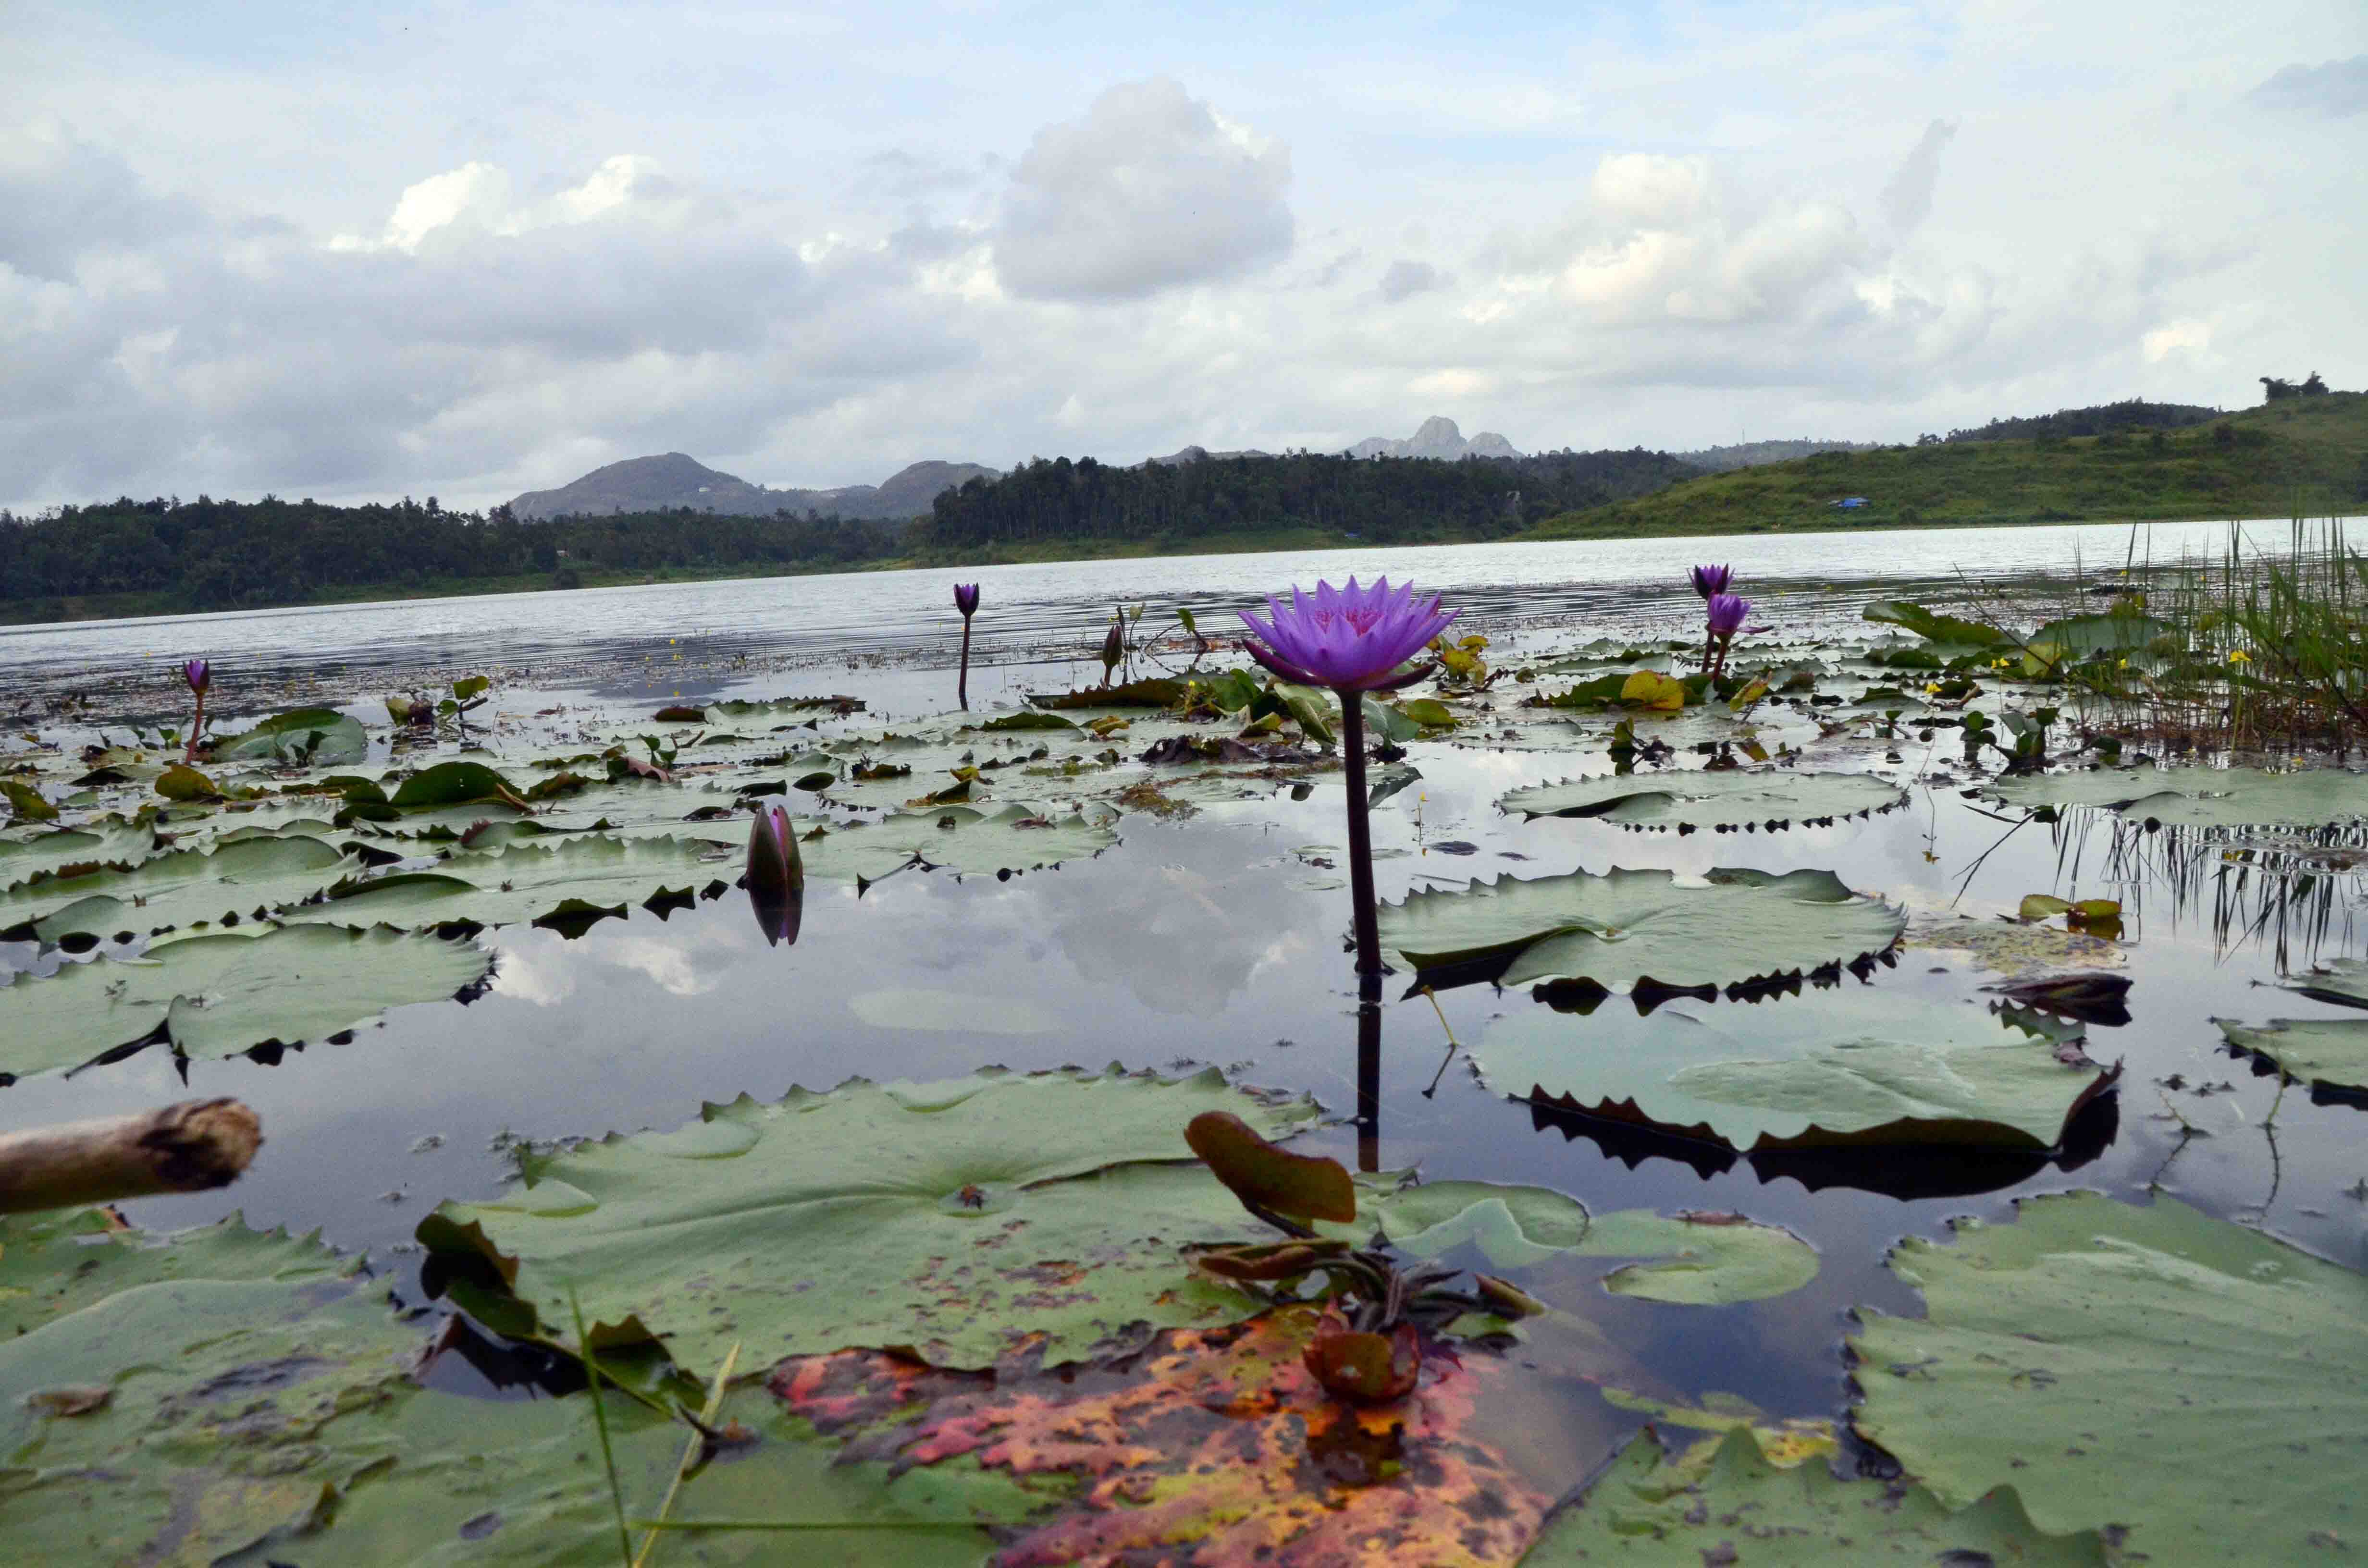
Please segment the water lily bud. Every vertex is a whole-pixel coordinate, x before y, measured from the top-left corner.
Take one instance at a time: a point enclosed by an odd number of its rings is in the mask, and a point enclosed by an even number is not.
[[[186,681],[193,692],[201,696],[209,689],[211,682],[210,662],[202,657],[185,662],[183,669]]]
[[[761,810],[753,823],[747,855],[747,885],[751,891],[776,893],[803,890],[803,869],[795,835],[791,829],[789,815],[784,807],[775,803]]]
[[[1099,656],[1106,671],[1116,666],[1122,657],[1123,646],[1121,625],[1114,621],[1109,630],[1103,642]]]
[[[980,587],[978,584],[973,583],[969,585],[958,584],[953,585],[953,599],[959,612],[967,618],[974,614],[979,605]]]
[[[1691,567],[1689,575],[1694,589],[1699,596],[1706,600],[1727,591],[1732,576],[1732,567],[1725,564],[1703,564]]]

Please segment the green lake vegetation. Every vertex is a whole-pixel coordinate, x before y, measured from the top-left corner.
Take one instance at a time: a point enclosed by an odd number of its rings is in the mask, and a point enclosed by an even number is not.
[[[1530,530],[1531,539],[1591,539],[2010,524],[2339,516],[2368,509],[2368,393],[2333,392],[2279,400],[2200,423],[2109,429],[2095,435],[1993,438],[1979,431],[1918,445],[1829,453],[1693,479],[1643,497],[1562,514]],[[1844,509],[1836,503],[1862,497],[1864,506]]]
[[[905,521],[851,521],[812,516],[736,517],[686,511],[537,520],[444,510],[435,500],[346,507],[303,500],[120,499],[37,518],[0,517],[0,623],[814,573],[1390,544],[1637,537],[2086,521],[2339,516],[2368,506],[2368,393],[2291,396],[2233,414],[2133,402],[1991,425],[1911,446],[1838,452],[1707,476],[1661,451],[1565,452],[1454,463],[1411,458],[1366,461],[1305,453],[1126,467],[1065,459],[1030,461],[998,480],[976,479],[939,497],[931,515]]]
[[[1845,1403],[1793,1415],[1670,1388],[1618,1327],[1672,1340],[1815,1288],[1838,1261],[1786,1223],[1733,1210],[1592,1205],[1557,1187],[1334,1160],[1337,1108],[1222,1070],[1121,1063],[747,1092],[686,1080],[680,1111],[518,1146],[501,1190],[451,1194],[416,1224],[431,1311],[320,1243],[240,1221],[151,1234],[98,1208],[0,1217],[0,1525],[21,1561],[984,1564],[1137,1561],[1439,1565],[1921,1561],[2097,1564],[2299,1561],[2362,1539],[2368,1282],[2358,1270],[2166,1194],[2056,1193],[1888,1254],[1885,1304],[1832,1319],[1823,1355],[1851,1357]],[[2368,565],[2333,526],[2297,530],[2293,554],[2124,563],[2112,593],[1866,605],[1861,636],[1740,642],[1713,672],[1700,642],[1453,640],[1422,685],[1351,700],[1378,747],[1371,802],[1411,813],[1475,754],[1505,832],[1600,831],[1629,864],[1428,876],[1381,908],[1380,937],[1415,1007],[1477,988],[1460,1053],[1499,1108],[1825,1189],[1976,1194],[2079,1169],[2112,1134],[2135,904],[2034,892],[1997,919],[1934,913],[1818,866],[1753,867],[1801,841],[1813,859],[1931,795],[1934,767],[2009,831],[2087,824],[2133,858],[2260,871],[2263,900],[2310,885],[2321,937],[2347,935],[2368,790],[2343,763],[2368,715]],[[387,1008],[454,1008],[491,983],[508,935],[635,929],[740,903],[752,823],[782,813],[791,902],[933,875],[970,900],[1068,865],[1165,853],[1195,815],[1280,824],[1340,780],[1341,699],[1120,621],[1106,680],[990,717],[952,710],[887,725],[858,697],[793,694],[500,724],[482,677],[438,699],[303,709],[179,733],[39,731],[0,747],[0,1074],[97,1084],[137,1058],[280,1062],[324,1041],[359,1053]],[[2362,961],[2280,964],[2251,1020],[2214,1020],[2233,1051],[2340,1115],[2368,1089]],[[870,1026],[951,1030],[981,1061],[1031,1028],[1030,1000],[899,986],[849,1004]],[[438,1361],[533,1355],[534,1400],[471,1400],[434,1386]],[[1707,870],[1649,863],[1688,841],[1716,846]],[[829,977],[807,971],[795,1006],[819,1009]],[[2298,997],[2336,1016],[2267,1019]],[[800,924],[759,906],[768,944]]]

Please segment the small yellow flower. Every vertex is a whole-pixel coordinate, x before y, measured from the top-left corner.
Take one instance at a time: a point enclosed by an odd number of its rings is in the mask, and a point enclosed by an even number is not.
[[[1930,682],[1925,688],[1927,696],[1938,695],[1943,689],[1939,682]]]
[[[2242,649],[2231,650],[2228,655],[2228,661],[2232,664],[2244,664],[2252,662],[2249,653]]]
[[[2118,664],[2118,667],[2125,670],[2128,666],[2128,661],[2125,657],[2119,660]]]

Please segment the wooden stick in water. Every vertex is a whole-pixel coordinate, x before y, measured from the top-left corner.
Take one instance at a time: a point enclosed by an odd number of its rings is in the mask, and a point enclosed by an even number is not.
[[[165,1193],[195,1192],[229,1185],[245,1170],[262,1142],[258,1117],[246,1104],[230,1097],[176,1103],[158,1109],[0,1134],[0,1213],[60,1208]]]

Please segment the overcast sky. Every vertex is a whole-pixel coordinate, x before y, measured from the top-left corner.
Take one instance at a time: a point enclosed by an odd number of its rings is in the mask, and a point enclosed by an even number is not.
[[[424,498],[477,507],[622,458],[676,449],[761,484],[871,483],[919,457],[1009,463],[1059,453],[1131,461],[1184,446],[1335,449],[1441,414],[1527,449],[1699,445],[1793,436],[1879,439],[2131,395],[2234,406],[2257,401],[2264,373],[2368,385],[2368,6],[2360,3],[2112,4],[1257,6],[623,4],[346,6],[0,0],[0,505],[24,508],[129,494]]]

